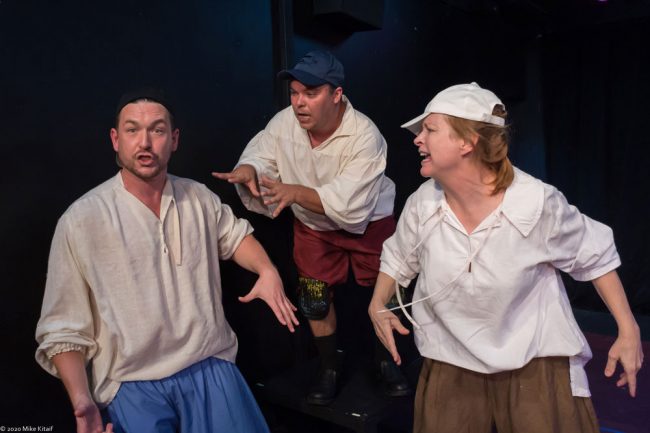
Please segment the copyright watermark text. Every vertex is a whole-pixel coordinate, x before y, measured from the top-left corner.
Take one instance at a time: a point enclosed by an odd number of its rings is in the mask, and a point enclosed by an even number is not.
[[[0,425],[0,433],[9,432],[54,432],[53,425],[47,426],[37,425],[39,426],[33,425],[16,425],[18,426],[10,425]]]

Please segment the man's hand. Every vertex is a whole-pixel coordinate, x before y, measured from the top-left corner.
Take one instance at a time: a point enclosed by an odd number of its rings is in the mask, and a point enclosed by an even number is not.
[[[257,176],[255,168],[248,164],[242,164],[231,172],[227,173],[212,172],[212,176],[219,179],[228,181],[230,183],[242,184],[246,186],[254,197],[260,197],[257,181]]]
[[[272,218],[276,218],[284,208],[288,207],[297,202],[297,198],[301,187],[301,185],[285,184],[278,180],[274,180],[265,176],[262,176],[260,182],[262,189],[261,195],[266,206],[274,205],[276,206],[272,214]]]
[[[620,334],[610,349],[608,355],[608,359],[604,373],[606,377],[612,377],[616,369],[618,361],[622,366],[624,371],[620,375],[616,384],[619,388],[628,384],[630,396],[635,397],[637,388],[636,377],[637,373],[641,367],[644,359],[640,338],[640,334],[637,329],[627,334]]]
[[[237,298],[242,302],[247,303],[257,298],[261,299],[269,305],[278,320],[282,325],[287,326],[290,332],[294,332],[294,324],[296,327],[299,323],[294,313],[297,309],[289,300],[286,296],[283,287],[282,282],[275,268],[272,268],[260,273],[259,277],[252,289],[247,295]]]
[[[370,317],[377,336],[382,343],[391,354],[396,364],[401,366],[401,358],[398,352],[393,334],[393,330],[403,335],[409,334],[409,330],[402,325],[398,317],[390,311],[378,312],[386,309],[385,305],[373,298],[370,304],[368,311]]]
[[[282,183],[280,180],[274,180],[265,176],[261,176],[260,185],[263,189],[261,194],[265,205],[269,206],[275,205],[276,207],[272,214],[272,218],[277,217],[283,209],[290,206],[294,203],[312,212],[324,215],[325,211],[319,195],[316,190],[302,185]]]
[[[85,396],[78,399],[74,404],[74,415],[76,419],[77,433],[113,433],[112,423],[107,424],[106,430],[104,430],[99,410],[95,403],[88,397]]]

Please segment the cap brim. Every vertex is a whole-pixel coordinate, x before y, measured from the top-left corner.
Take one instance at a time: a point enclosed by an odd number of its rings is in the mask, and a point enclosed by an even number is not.
[[[430,113],[426,112],[408,122],[404,123],[401,127],[407,129],[416,135],[421,131],[421,126],[422,122]]]
[[[304,71],[293,69],[288,70],[283,70],[278,73],[277,76],[279,79],[283,79],[296,80],[306,86],[318,86],[329,83],[328,81],[324,80]]]

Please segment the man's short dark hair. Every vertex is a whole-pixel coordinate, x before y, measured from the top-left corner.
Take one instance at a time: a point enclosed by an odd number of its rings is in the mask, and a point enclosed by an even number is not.
[[[115,121],[116,129],[119,125],[120,113],[125,106],[131,103],[143,101],[153,102],[161,104],[168,111],[172,130],[175,126],[173,106],[162,90],[152,87],[144,87],[132,90],[123,94],[120,98],[117,105],[115,117]]]

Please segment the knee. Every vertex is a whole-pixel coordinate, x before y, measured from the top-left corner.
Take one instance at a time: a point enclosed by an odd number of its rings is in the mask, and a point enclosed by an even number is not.
[[[298,286],[298,298],[299,308],[304,317],[310,320],[321,320],[325,318],[329,312],[331,301],[330,291],[327,284],[322,281],[305,277],[299,277]]]

